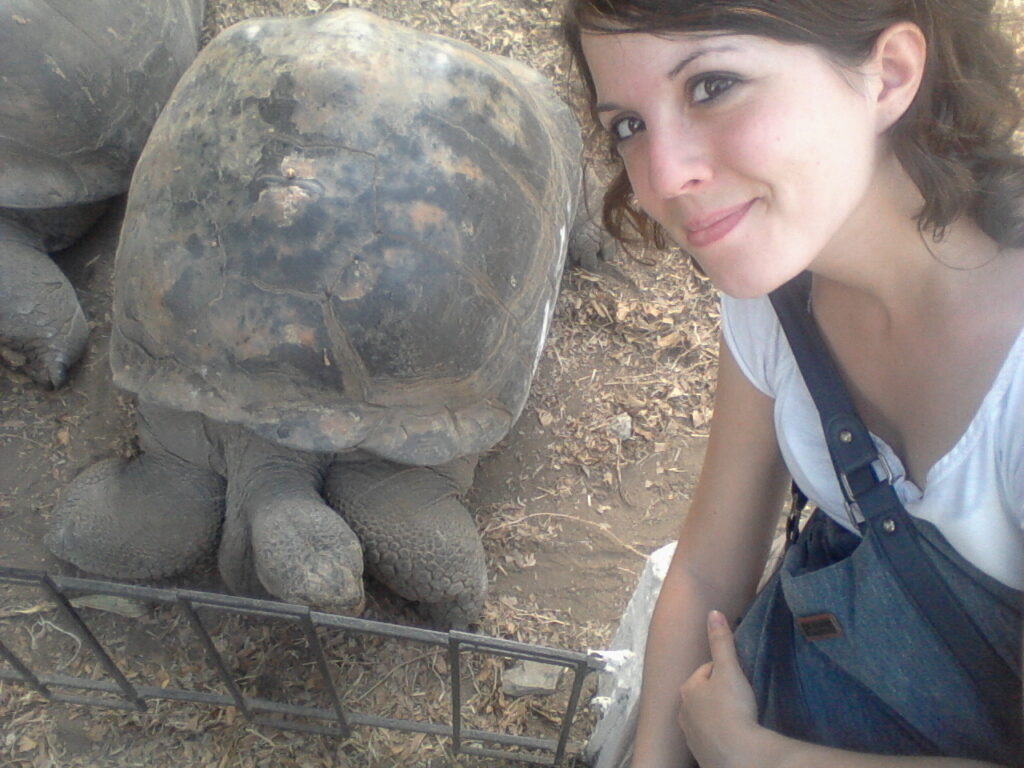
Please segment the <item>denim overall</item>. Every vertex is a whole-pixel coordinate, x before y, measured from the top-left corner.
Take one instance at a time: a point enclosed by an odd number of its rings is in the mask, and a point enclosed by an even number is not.
[[[819,744],[877,754],[930,755],[988,760],[1010,766],[1024,766],[1021,689],[1022,613],[1023,594],[993,579],[960,556],[931,523],[911,517],[903,508],[891,486],[875,470],[876,453],[806,308],[809,280],[803,275],[771,296],[805,380],[819,410],[829,450],[848,503],[861,509],[860,537],[840,526],[819,510],[813,514],[737,628],[736,643],[741,664],[755,692],[761,724],[786,735]]]
[[[781,733],[815,743],[869,753],[947,756],[990,760],[1008,766],[1024,765],[1020,742],[1021,594],[991,578],[960,557],[929,522],[913,520],[917,535],[932,564],[1016,678],[1017,699],[1002,700],[977,687],[895,579],[870,530],[862,540],[819,511],[814,514],[738,627],[736,637],[739,658],[757,697],[760,723]],[[818,619],[808,638],[797,619],[831,614],[832,619]]]

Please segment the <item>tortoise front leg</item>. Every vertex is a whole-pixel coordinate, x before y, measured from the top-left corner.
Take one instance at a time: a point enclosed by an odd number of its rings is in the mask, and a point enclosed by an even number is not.
[[[320,493],[329,456],[299,451],[269,443],[242,428],[219,425],[227,480],[225,519],[218,560],[222,577],[233,592],[245,594],[269,593],[280,599],[340,613],[360,613],[364,607],[362,576],[363,562],[360,544],[346,523],[324,501]]]
[[[140,402],[136,413],[141,453],[130,460],[106,459],[84,470],[68,487],[53,511],[53,519],[44,544],[57,556],[89,572],[110,577],[146,579],[167,577],[189,568],[213,549],[223,510],[224,482],[212,469],[201,415],[174,411]]]
[[[88,335],[88,325],[71,284],[47,253],[30,240],[24,231],[0,216],[0,348],[6,352],[4,356],[12,367],[21,368],[38,384],[47,389],[53,389],[66,384],[69,368],[83,355]]]
[[[324,494],[362,540],[368,572],[403,598],[416,602],[420,611],[437,627],[464,629],[480,620],[487,588],[485,553],[473,517],[459,499],[471,483],[475,459],[461,459],[441,467],[405,466],[383,460],[347,461],[343,456],[329,466]]]

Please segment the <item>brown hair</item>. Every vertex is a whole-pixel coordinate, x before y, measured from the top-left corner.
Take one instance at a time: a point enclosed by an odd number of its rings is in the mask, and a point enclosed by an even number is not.
[[[1018,86],[1021,72],[1013,45],[1001,30],[993,0],[568,0],[563,22],[563,34],[586,85],[592,107],[597,95],[581,49],[581,33],[650,32],[712,32],[759,35],[783,42],[815,45],[842,66],[858,66],[869,57],[879,34],[894,23],[908,21],[919,25],[929,45],[922,84],[910,108],[888,131],[892,149],[926,201],[917,218],[919,227],[937,239],[957,217],[968,213],[988,235],[1002,245],[1024,246],[1021,202],[1024,197],[1024,161],[1013,148],[1013,136],[1022,117]],[[607,230],[620,240],[664,243],[664,232],[636,206],[624,167],[613,150],[611,154],[620,167],[604,197],[603,218]]]

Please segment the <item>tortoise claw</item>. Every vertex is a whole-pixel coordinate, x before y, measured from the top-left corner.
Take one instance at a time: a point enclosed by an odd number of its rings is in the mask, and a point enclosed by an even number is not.
[[[12,367],[22,370],[44,389],[58,388],[67,382],[69,368],[84,354],[89,331],[86,319],[71,284],[46,253],[25,244],[10,241],[2,243],[0,250],[0,264],[3,270],[3,280],[0,286],[0,341],[3,347],[3,360]]]

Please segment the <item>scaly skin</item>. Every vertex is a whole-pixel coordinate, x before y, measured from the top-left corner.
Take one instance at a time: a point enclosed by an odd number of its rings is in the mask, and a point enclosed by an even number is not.
[[[460,486],[444,468],[405,466],[381,460],[350,462],[340,460],[328,467],[324,493],[328,500],[346,520],[361,540],[368,572],[399,595],[416,602],[432,623],[443,628],[465,628],[479,620],[487,587],[486,565],[483,547],[473,518],[458,498],[468,484]]]
[[[324,501],[319,492],[330,455],[298,451],[266,442],[243,428],[217,424],[213,429],[222,448],[227,480],[226,512],[218,560],[222,577],[232,591],[250,594],[264,590],[285,601],[296,602],[339,613],[360,613],[364,604],[362,579],[363,563],[360,542],[345,523]]]
[[[223,516],[225,481],[212,465],[212,449],[202,417],[139,403],[136,418],[141,453],[131,460],[111,459],[95,464],[78,475],[61,496],[44,544],[56,555],[91,573],[112,577],[147,579],[167,577],[185,570],[214,549]]]
[[[71,284],[63,273],[27,232],[0,216],[0,348],[6,349],[8,362],[22,369],[38,384],[46,389],[58,388],[66,383],[69,370],[84,352],[88,335],[88,325]]]
[[[213,549],[223,520],[218,562],[225,582],[234,593],[267,595],[336,612],[359,613],[363,606],[361,545],[345,523],[319,496],[323,472],[331,456],[297,451],[267,443],[243,428],[214,423],[202,417],[140,402],[137,417],[142,452],[131,461],[109,460],[92,466],[74,479],[56,508],[46,543],[53,553],[91,573],[122,578],[158,578],[180,573]]]

